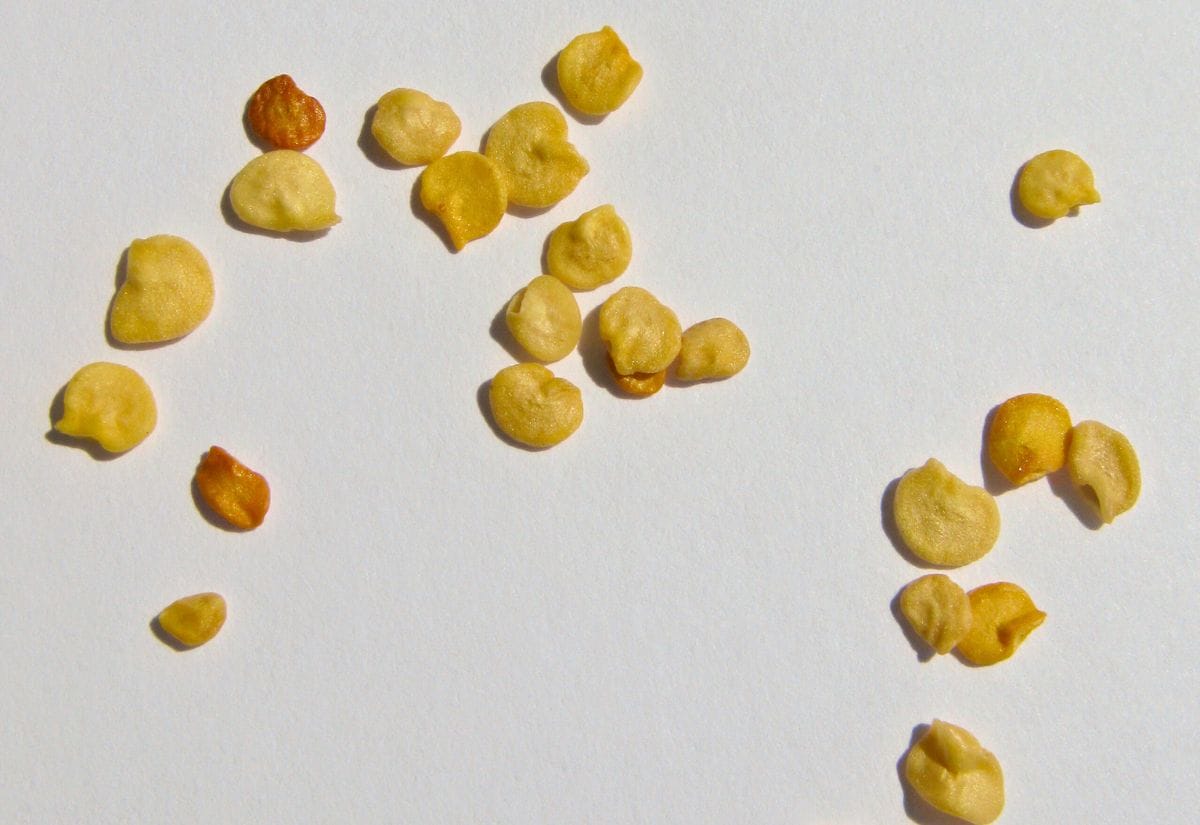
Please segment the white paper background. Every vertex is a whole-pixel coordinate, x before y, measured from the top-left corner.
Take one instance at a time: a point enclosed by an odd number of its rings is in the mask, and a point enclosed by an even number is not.
[[[1197,651],[1197,217],[1200,213],[1200,13],[1194,3],[792,4],[237,3],[13,4],[0,9],[0,179],[4,180],[2,441],[3,563],[0,567],[0,819],[6,822],[445,823],[876,823],[908,820],[897,765],[914,727],[936,716],[971,728],[1005,765],[1009,823],[1187,823],[1200,811]],[[898,589],[921,572],[896,551],[881,523],[881,501],[891,480],[934,454],[970,483],[980,483],[983,417],[1001,399],[1040,390],[1127,433],[1143,460],[1143,500],[1113,525],[1091,530],[1045,482],[1000,495],[1003,535],[989,557],[952,575],[966,587],[1004,578],[1024,585],[1050,618],[1010,662],[974,670],[949,657],[921,663],[890,609]],[[754,357],[737,379],[632,401],[611,395],[575,353],[554,369],[583,388],[587,417],[577,435],[549,452],[525,452],[498,439],[483,412],[484,382],[513,359],[491,330],[509,295],[535,275],[549,230],[604,201],[616,204],[635,236],[634,264],[616,285],[578,296],[586,314],[622,284],[648,287],[689,322],[725,314],[748,331]],[[573,34],[613,24],[646,69],[629,104],[596,126],[570,119],[572,137],[593,171],[559,207],[533,218],[507,217],[494,234],[454,256],[411,208],[416,171],[378,166],[363,117],[384,90],[410,85],[452,103],[465,124],[458,148],[474,148],[491,122],[520,101],[551,98],[542,71]],[[330,172],[344,223],[304,244],[240,231],[222,216],[222,190],[257,150],[241,124],[245,100],[261,81],[285,70],[325,104],[330,125],[310,153]],[[201,329],[171,346],[122,352],[106,343],[103,324],[122,252],[133,238],[164,232],[185,235],[205,252],[217,276],[217,306]],[[133,452],[109,462],[47,439],[51,400],[77,367],[97,359],[131,364],[150,381],[160,405],[159,429]],[[1105,202],[1043,230],[1022,226],[1009,210],[1012,176],[1027,157],[1054,146],[1074,149],[1092,164]],[[216,442],[269,476],[274,504],[264,527],[246,535],[218,530],[199,514],[188,488],[197,459]],[[152,636],[148,621],[173,598],[205,589],[225,594],[231,617],[210,646],[178,654]],[[910,804],[916,822],[944,821]]]

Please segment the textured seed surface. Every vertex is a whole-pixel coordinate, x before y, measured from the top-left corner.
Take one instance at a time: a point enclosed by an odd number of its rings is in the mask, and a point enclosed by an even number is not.
[[[578,219],[561,224],[550,235],[547,251],[547,267],[550,273],[574,290],[590,290],[614,280],[626,271],[632,256],[632,242],[628,227],[611,205],[603,205],[581,215]]]
[[[972,623],[972,612],[968,597],[961,587],[943,574],[930,574],[917,579],[905,587],[900,596],[900,610],[916,634],[939,654],[946,654],[955,647],[968,631]]]
[[[679,353],[682,342],[682,331],[675,313],[660,302],[647,290],[637,287],[626,287],[617,291],[602,304],[599,316],[599,331],[601,339],[606,343],[612,363],[618,374],[654,373],[667,369]]]
[[[638,397],[647,397],[656,393],[664,387],[666,376],[666,369],[662,370],[656,373],[634,373],[627,375],[623,375],[617,372],[610,356],[606,356],[606,364],[617,388],[628,395]]]
[[[424,92],[405,88],[398,88],[384,94],[378,102],[371,126],[372,134],[383,149],[395,160],[405,165],[426,165],[444,155],[461,134],[461,121],[448,104],[434,99]]]
[[[153,343],[172,340],[189,334],[207,318],[214,302],[214,286],[210,267],[198,249],[183,238],[170,235],[159,235],[133,241],[129,247],[125,279],[114,299],[110,315],[110,330],[115,340],[130,344]]]
[[[1003,811],[1005,800],[1003,773],[997,758],[982,746],[974,736],[963,728],[935,719],[931,726],[909,750],[905,758],[904,769],[907,782],[924,800],[937,809],[975,825],[986,825],[995,821]]]
[[[1110,523],[1118,516],[1132,508],[1140,496],[1141,482],[1140,465],[1135,451],[1127,436],[1097,421],[1082,421],[1071,432],[1067,457],[1068,472],[1074,484],[1082,490],[1091,492],[1091,499],[1104,523]]]
[[[508,185],[508,198],[512,203],[533,208],[542,208],[551,206],[570,194],[589,170],[589,165],[567,139],[567,122],[560,110],[549,102],[530,102],[515,107],[499,119],[489,131],[484,153],[500,167]]]
[[[1062,403],[1048,395],[1032,393],[1015,396],[1005,401],[997,407],[988,428],[986,439],[988,455],[994,466],[1014,485],[1022,485],[1060,469],[1064,465],[1067,440],[1071,427],[1070,413]]]
[[[268,483],[263,476],[242,464],[225,450],[217,446],[212,446],[202,459],[195,473],[196,485],[202,497],[212,510],[233,526],[245,530],[254,529],[262,523],[270,505],[270,492]]]
[[[476,152],[462,151],[435,160],[422,172],[420,180],[420,198],[423,206],[441,221],[455,249],[460,250],[469,242],[485,236],[495,229],[504,215],[508,202],[508,190],[506,180],[499,167],[487,157]]]
[[[1010,658],[1030,634],[1044,622],[1046,614],[1038,609],[1029,595],[1020,586],[1007,582],[997,582],[974,589],[968,594],[972,615],[971,627],[957,645],[958,651],[970,662],[984,667]]]
[[[489,386],[489,401],[494,421],[501,430],[513,440],[532,447],[548,447],[559,443],[574,433],[582,422],[583,410],[582,396],[578,388],[569,381],[554,376],[550,370],[539,364],[518,364],[499,370]]]
[[[559,85],[569,104],[578,111],[591,115],[605,115],[619,108],[635,90],[643,75],[642,67],[631,56],[627,47],[612,28],[605,26],[599,31],[582,34],[574,38],[558,56],[556,68]]]
[[[261,138],[280,149],[302,150],[312,145],[323,135],[326,122],[325,111],[318,100],[299,89],[289,75],[282,74],[263,83],[253,95],[248,106],[248,118],[252,128]]]
[[[230,188],[230,201],[235,212],[242,221],[252,226],[273,231],[316,231],[331,227],[341,220],[335,211],[336,194],[332,184],[322,167],[310,157],[300,152],[281,149],[266,153],[250,161],[234,178]]]
[[[744,369],[750,357],[750,347],[747,337],[737,325],[725,318],[715,318],[697,323],[683,332],[676,375],[681,381],[694,381],[729,378]]]
[[[226,619],[227,607],[223,597],[215,593],[200,593],[179,599],[161,611],[158,617],[159,626],[172,637],[185,646],[192,647],[201,645],[213,639],[221,629]]]
[[[1052,220],[1065,216],[1079,206],[1098,203],[1101,197],[1095,187],[1093,173],[1087,163],[1074,153],[1059,149],[1037,155],[1025,164],[1018,177],[1018,198],[1025,209],[1034,216],[1047,220]]]
[[[574,350],[580,338],[582,326],[579,306],[572,292],[554,276],[542,275],[533,279],[529,284],[514,295],[507,307],[505,316],[506,324],[516,341],[531,355],[540,361],[551,362],[559,360]]]
[[[915,555],[933,565],[956,567],[975,561],[990,551],[998,538],[1000,526],[999,510],[993,497],[983,488],[968,485],[948,471],[940,462],[931,458],[924,466],[906,472],[896,487],[893,512],[896,526],[904,542]]]
[[[143,441],[154,429],[157,419],[156,404],[150,388],[137,372],[125,366],[106,362],[96,362],[81,368],[66,385],[63,401],[63,415],[54,425],[56,430],[68,436],[92,439],[108,452],[117,453],[125,452]]]

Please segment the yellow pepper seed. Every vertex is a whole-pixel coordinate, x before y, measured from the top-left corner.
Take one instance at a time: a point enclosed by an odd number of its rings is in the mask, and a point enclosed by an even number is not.
[[[556,69],[559,85],[570,106],[583,113],[598,116],[608,114],[621,106],[636,88],[643,76],[642,66],[632,58],[628,49],[611,27],[605,26],[600,31],[582,34],[571,40],[558,56]]]
[[[583,291],[590,290],[614,280],[626,271],[632,256],[632,242],[628,227],[611,205],[603,205],[581,215],[578,219],[559,225],[550,235],[547,251],[547,265],[549,272],[572,289]]]
[[[938,460],[930,458],[923,467],[910,470],[900,479],[895,491],[893,511],[896,526],[904,542],[915,555],[931,564],[949,567],[961,566],[979,559],[991,550],[999,536],[1000,522],[999,511],[994,499],[985,489],[968,485],[948,471]]]
[[[1045,621],[1047,615],[1037,608],[1030,596],[1019,586],[1006,582],[998,582],[979,587],[968,593],[972,616],[971,627],[957,645],[958,652],[970,662],[982,666],[991,665],[1010,658],[1029,635]]]
[[[516,106],[499,119],[489,131],[484,153],[499,166],[508,184],[508,198],[514,204],[535,208],[545,208],[553,205],[571,193],[589,170],[588,164],[567,139],[567,122],[560,110],[549,102],[531,102]]]
[[[969,599],[963,589],[944,574],[930,574],[917,579],[905,587],[900,596],[899,604],[901,612],[916,634],[939,654],[946,654],[955,647],[968,631],[972,623],[972,613]]]
[[[1141,487],[1140,464],[1130,441],[1121,433],[1099,422],[1083,420],[1071,432],[1066,462],[1072,482],[1082,490],[1090,490],[1101,518],[1106,523],[1110,523],[1118,516],[1132,508],[1138,499]]]
[[[998,406],[989,425],[986,438],[987,452],[991,461],[1010,483],[1019,486],[1060,469],[1064,465],[1067,440],[1071,427],[1070,413],[1062,403],[1047,395],[1033,393],[1014,396]]]
[[[460,250],[469,242],[485,236],[494,230],[504,215],[508,202],[507,183],[499,167],[487,157],[476,152],[464,151],[442,157],[430,163],[420,176],[420,198],[423,206],[441,221],[455,249]]]
[[[461,121],[448,104],[434,99],[423,92],[411,89],[399,88],[385,93],[378,102],[371,124],[371,132],[378,143],[391,157],[400,163],[412,166],[428,164],[444,155],[461,134]]]
[[[1088,164],[1077,155],[1069,151],[1058,149],[1039,154],[1025,164],[1018,177],[1018,198],[1024,208],[1033,216],[1047,220],[1052,220],[1065,216],[1079,206],[1097,203],[1102,199],[1095,187],[1093,173]]]
[[[715,318],[697,323],[683,332],[676,375],[681,381],[696,381],[727,378],[737,374],[745,367],[750,356],[749,342],[742,330],[734,323],[724,318]]]
[[[540,448],[556,445],[574,433],[581,424],[583,416],[582,396],[578,387],[565,379],[555,377],[550,370],[539,364],[518,364],[499,370],[489,386],[489,403],[494,421],[503,432],[518,443]]]
[[[125,279],[114,299],[110,315],[110,330],[115,340],[129,344],[156,343],[180,338],[197,328],[209,315],[214,301],[214,286],[210,267],[198,249],[183,238],[170,235],[159,235],[133,241],[129,247]]]
[[[682,332],[676,314],[643,288],[627,287],[617,291],[602,304],[599,315],[599,331],[601,339],[606,343],[614,367],[618,374],[654,373],[667,369],[679,353],[682,343]]]
[[[63,401],[63,416],[53,425],[57,431],[69,436],[93,439],[106,451],[114,453],[125,452],[142,442],[154,429],[157,419],[156,405],[150,388],[137,372],[125,366],[106,362],[96,362],[81,368],[66,385]]]
[[[997,758],[982,746],[974,736],[963,728],[935,719],[926,732],[911,746],[904,760],[904,771],[907,782],[924,800],[937,809],[974,825],[988,825],[996,820],[1003,811],[1005,800],[1003,773]]]
[[[201,496],[213,511],[230,524],[242,530],[251,530],[261,525],[270,506],[270,492],[268,483],[263,476],[247,467],[219,446],[212,446],[202,459],[195,473],[195,482]]]
[[[507,307],[505,317],[507,326],[516,341],[533,357],[544,362],[554,362],[568,355],[577,345],[581,335],[582,323],[578,304],[572,292],[554,276],[542,275],[535,278],[512,298]]]
[[[200,593],[179,599],[164,609],[157,617],[159,625],[164,631],[181,644],[190,647],[196,647],[209,641],[217,635],[226,620],[227,608],[224,598],[217,593]]]
[[[335,210],[336,195],[332,184],[322,167],[309,156],[299,151],[280,149],[265,153],[249,162],[234,178],[230,188],[230,200],[233,210],[242,221],[251,226],[277,232],[324,230],[341,221]]]
[[[634,373],[627,375],[623,375],[617,372],[610,356],[606,356],[606,364],[617,388],[625,394],[636,397],[647,397],[655,394],[664,387],[666,376],[666,369],[653,373]]]

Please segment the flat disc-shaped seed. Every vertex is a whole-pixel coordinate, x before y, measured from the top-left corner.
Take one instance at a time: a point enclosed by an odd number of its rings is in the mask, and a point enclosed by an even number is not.
[[[994,466],[1014,485],[1021,485],[1060,469],[1064,463],[1067,439],[1071,426],[1070,414],[1063,404],[1051,396],[1035,393],[1028,393],[1009,398],[997,407],[988,426],[986,441],[988,455]]]
[[[695,324],[682,333],[681,344],[676,371],[676,377],[683,381],[694,381],[722,379],[734,376],[745,367],[750,356],[750,347],[747,337],[736,324],[726,318],[713,318]]]
[[[1128,439],[1122,433],[1096,421],[1083,421],[1076,425],[1071,432],[1067,457],[1068,471],[1074,484],[1081,489],[1091,491],[1102,520],[1109,524],[1119,515],[1132,508],[1138,499],[1141,485],[1140,467],[1136,453]]]
[[[578,219],[561,224],[551,233],[547,248],[547,267],[550,274],[558,278],[569,287],[576,290],[590,290],[612,281],[621,275],[629,265],[632,254],[632,242],[628,227],[611,205],[603,205],[581,215]]]
[[[931,564],[950,567],[965,565],[982,557],[994,546],[999,534],[1000,522],[999,511],[994,499],[985,489],[968,485],[952,474],[937,460],[931,458],[925,465],[907,472],[896,486],[893,509],[896,526],[904,542],[915,555]]]
[[[234,178],[230,188],[230,202],[239,219],[252,226],[277,232],[322,230],[337,224],[341,219],[335,212],[336,193],[331,182],[322,167],[310,157],[298,151],[280,149],[265,153],[249,162]]]
[[[248,105],[248,118],[252,128],[261,138],[280,149],[302,150],[316,142],[324,132],[326,120],[325,112],[319,101],[301,90],[289,75],[283,74],[264,82],[255,92]]]
[[[952,650],[969,630],[973,619],[970,602],[962,588],[943,574],[931,574],[916,579],[904,588],[900,596],[899,605],[902,614],[916,633],[939,654],[945,654]]]
[[[931,726],[909,750],[904,759],[905,778],[911,787],[927,802],[937,809],[975,825],[987,825],[995,821],[1003,811],[1005,800],[1003,773],[997,758],[983,747],[971,733],[960,727],[934,719]]]
[[[550,370],[539,364],[518,364],[500,370],[489,385],[489,401],[494,421],[503,432],[515,441],[534,447],[549,447],[562,441],[574,433],[582,421],[583,413],[582,397],[578,388],[569,381],[554,376]]]
[[[611,27],[605,26],[599,31],[582,34],[574,38],[559,54],[556,64],[556,72],[560,87],[569,104],[578,111],[591,115],[605,115],[620,107],[636,88],[643,75],[642,66],[631,57],[627,47]]]
[[[682,343],[682,332],[677,316],[645,289],[637,287],[625,287],[613,294],[602,304],[599,315],[599,335],[606,344],[613,366],[619,374],[654,373],[667,369],[679,353]]]
[[[436,159],[425,168],[420,177],[420,198],[423,206],[440,220],[456,250],[460,250],[471,241],[485,236],[495,229],[504,215],[509,200],[506,180],[499,167],[487,157],[477,152],[462,151]]]
[[[1097,203],[1102,199],[1095,187],[1092,169],[1079,156],[1066,150],[1057,149],[1042,153],[1029,160],[1022,168],[1018,177],[1018,198],[1024,208],[1035,217],[1052,220],[1065,216],[1079,206]]]
[[[221,629],[226,619],[227,609],[225,599],[218,594],[209,592],[192,595],[177,600],[163,610],[157,617],[161,628],[180,643],[189,647],[199,646],[211,640]]]
[[[578,343],[581,333],[581,317],[578,304],[572,292],[554,276],[542,275],[535,278],[512,298],[506,309],[505,322],[515,340],[533,357],[543,362],[554,362],[568,355]]]
[[[533,208],[542,208],[551,206],[570,194],[589,170],[588,164],[567,139],[567,123],[561,111],[549,102],[530,102],[515,107],[498,120],[489,131],[484,153],[500,167],[508,184],[508,198],[512,203]]]
[[[1045,621],[1046,614],[1037,608],[1030,596],[1020,586],[1007,582],[997,582],[976,588],[968,593],[972,616],[971,626],[957,645],[958,651],[970,662],[982,666],[994,664],[1011,657],[1029,635]]]
[[[395,160],[406,165],[425,165],[444,155],[459,136],[461,129],[461,121],[449,105],[417,90],[397,88],[380,97],[371,125],[372,134],[381,147]]]
[[[137,372],[122,365],[105,362],[96,362],[80,368],[66,385],[63,398],[63,415],[54,425],[57,431],[69,436],[93,439],[107,452],[118,453],[127,451],[143,441],[154,429],[157,419],[156,404],[150,388]]]
[[[211,509],[232,525],[240,529],[249,530],[256,528],[262,523],[270,505],[270,488],[265,478],[240,462],[219,446],[212,446],[202,459],[195,473],[195,481],[201,496]]]
[[[191,332],[207,318],[214,301],[213,279],[208,263],[198,249],[183,238],[170,235],[159,235],[133,241],[129,247],[125,279],[114,299],[110,315],[110,329],[115,340],[130,344],[153,343],[177,339]]]

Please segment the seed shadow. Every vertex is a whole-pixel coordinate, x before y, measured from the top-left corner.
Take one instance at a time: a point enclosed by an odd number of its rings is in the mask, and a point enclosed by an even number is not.
[[[366,110],[363,122],[357,142],[358,146],[366,158],[377,167],[389,170],[404,170],[416,167],[398,162],[386,152],[375,138],[370,129],[379,105],[375,104]]]
[[[896,765],[898,779],[902,789],[904,810],[910,820],[921,825],[965,825],[963,820],[938,810],[920,796],[908,783],[905,773],[905,763],[908,751],[931,727],[927,724],[920,724],[913,729],[908,748],[898,759]]]
[[[106,450],[92,439],[67,435],[55,429],[54,424],[62,418],[64,413],[66,384],[64,384],[58,391],[52,400],[49,410],[50,427],[44,436],[47,442],[55,445],[75,448],[87,453],[94,460],[104,462],[111,461],[120,457],[124,453],[113,453]]]
[[[535,447],[516,441],[501,430],[496,422],[492,413],[489,397],[489,391],[491,383],[491,378],[480,385],[477,391],[477,402],[482,416],[498,439],[511,446],[532,453],[541,453],[551,448],[549,447]]]
[[[557,101],[561,109],[568,113],[578,122],[585,125],[597,125],[603,122],[608,115],[588,115],[576,110],[570,105],[562,91],[557,75],[557,64],[561,51],[554,55],[541,71],[541,79],[544,86]]]
[[[175,638],[163,628],[157,615],[149,622],[149,628],[153,634],[160,642],[178,652],[186,652],[195,649],[195,646],[187,645]]]
[[[1000,405],[995,405],[986,415],[981,435],[980,466],[984,489],[993,496],[997,496],[1015,489],[1014,485],[1002,474],[992,461],[988,453],[987,444],[989,430]]]
[[[448,251],[456,255],[460,250],[456,249],[445,227],[439,219],[425,208],[421,201],[420,194],[420,187],[421,179],[419,175],[412,185],[410,197],[410,208],[414,216],[429,227],[442,242]]]
[[[594,383],[615,397],[624,399],[634,397],[621,391],[614,382],[607,363],[608,355],[607,349],[599,334],[599,315],[603,305],[598,305],[585,315],[582,320],[581,335],[577,349],[580,355],[585,371]]]
[[[945,569],[941,566],[932,564],[915,555],[905,543],[896,524],[894,514],[894,507],[895,493],[902,476],[894,479],[888,484],[881,498],[881,526],[897,553],[914,566],[922,569],[934,571]]]
[[[517,343],[508,327],[506,320],[507,303],[497,313],[492,320],[489,330],[492,338],[518,363],[538,363]]]
[[[1044,228],[1052,224],[1052,220],[1037,217],[1029,212],[1020,201],[1018,190],[1020,177],[1027,164],[1023,164],[1015,173],[1010,190],[1010,209],[1015,220],[1027,228],[1036,229]],[[1075,209],[1069,214],[1074,215],[1079,210]]]
[[[891,601],[890,608],[894,618],[901,628],[908,642],[916,654],[919,662],[924,663],[932,660],[936,654],[932,647],[919,636],[905,617],[900,607],[901,596],[905,588],[901,588]]]
[[[189,486],[194,505],[201,516],[211,525],[225,532],[239,534],[251,531],[232,524],[219,515],[208,503],[204,498],[200,490],[199,485],[194,475]]]
[[[324,229],[307,231],[301,230],[285,232],[265,229],[248,224],[238,216],[232,206],[230,193],[232,184],[232,180],[226,187],[222,195],[220,206],[221,213],[225,221],[230,227],[243,233],[284,240],[299,243],[307,243],[322,238],[327,235],[332,227]]]
[[[1099,514],[1093,491],[1089,488],[1081,489],[1074,484],[1065,466],[1045,477],[1053,494],[1061,500],[1087,530],[1097,531],[1103,527],[1104,523]]]

